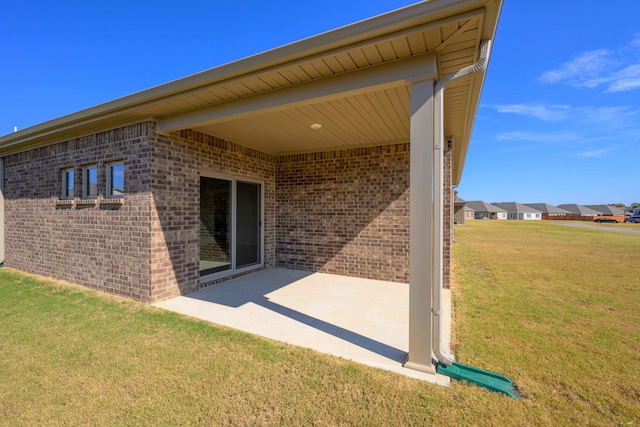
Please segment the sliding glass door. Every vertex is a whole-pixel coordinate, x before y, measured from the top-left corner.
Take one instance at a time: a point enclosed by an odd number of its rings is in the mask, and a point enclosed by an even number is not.
[[[215,274],[223,275],[262,263],[262,187],[260,183],[246,181],[232,177],[213,177],[201,176],[200,181],[200,277]]]
[[[260,263],[261,229],[261,198],[260,185],[253,183],[236,181],[236,220],[237,224],[236,231],[236,268],[246,267]]]
[[[202,276],[232,269],[231,245],[232,239],[231,229],[232,225],[232,181],[205,177],[201,177],[200,182],[200,275]]]

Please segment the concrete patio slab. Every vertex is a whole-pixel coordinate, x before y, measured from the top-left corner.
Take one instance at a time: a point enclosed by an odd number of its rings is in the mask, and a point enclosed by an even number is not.
[[[449,385],[449,378],[416,371],[403,367],[408,349],[408,327],[409,287],[403,284],[333,275],[274,268],[236,279],[189,294],[154,304],[154,306],[275,340],[303,347],[411,377],[444,385]],[[450,293],[446,291],[444,306],[450,310]]]

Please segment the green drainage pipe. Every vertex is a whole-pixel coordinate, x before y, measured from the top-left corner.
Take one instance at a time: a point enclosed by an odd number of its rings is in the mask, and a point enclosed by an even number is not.
[[[506,377],[498,374],[455,362],[454,361],[450,367],[442,363],[438,363],[436,370],[438,374],[444,375],[456,380],[460,380],[468,382],[490,390],[505,394],[513,398],[517,398],[517,389],[514,383]]]

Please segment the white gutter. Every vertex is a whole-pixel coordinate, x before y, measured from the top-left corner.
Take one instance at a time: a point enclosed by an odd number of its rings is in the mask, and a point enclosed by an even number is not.
[[[480,56],[477,62],[472,65],[445,76],[436,83],[434,98],[434,163],[433,168],[434,172],[433,235],[433,294],[433,341],[432,345],[434,354],[439,362],[450,367],[455,358],[442,345],[443,328],[441,319],[442,315],[443,259],[443,197],[444,167],[443,154],[444,132],[443,116],[444,106],[444,87],[454,80],[487,70],[491,45],[491,40],[481,41]]]

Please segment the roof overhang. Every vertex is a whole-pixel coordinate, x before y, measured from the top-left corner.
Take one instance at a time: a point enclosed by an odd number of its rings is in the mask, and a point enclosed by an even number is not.
[[[473,64],[478,58],[480,42],[494,38],[502,0],[432,0],[422,2],[316,36],[190,76],[0,137],[0,155],[10,154],[131,123],[152,119],[157,121],[159,132],[168,134],[185,129],[193,129],[276,155],[309,151],[323,151],[352,147],[391,144],[409,141],[410,84],[417,79],[438,78]],[[447,85],[444,100],[444,134],[454,139],[454,184],[459,183],[484,80],[483,73]],[[310,128],[315,123],[322,125],[320,129]]]

